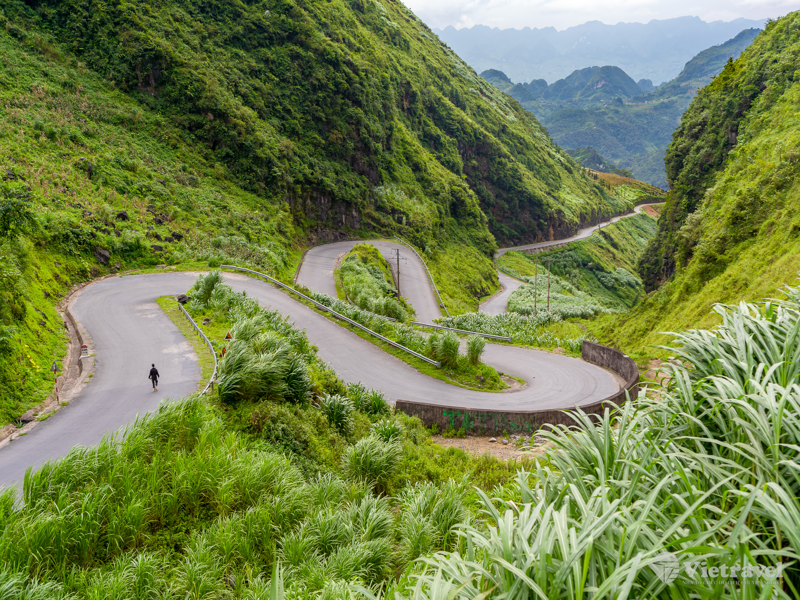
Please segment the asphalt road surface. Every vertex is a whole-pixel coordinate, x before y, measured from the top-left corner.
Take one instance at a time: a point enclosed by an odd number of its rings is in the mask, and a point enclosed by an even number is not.
[[[26,469],[63,456],[75,445],[90,446],[135,420],[136,416],[153,410],[162,399],[183,397],[196,390],[201,376],[196,357],[182,335],[154,302],[157,297],[184,293],[194,282],[196,273],[168,273],[110,278],[86,287],[73,303],[73,312],[93,338],[96,350],[96,371],[87,388],[69,405],[33,429],[29,434],[0,449],[0,487],[21,483]],[[466,390],[429,377],[264,282],[241,275],[225,273],[225,280],[237,291],[245,290],[263,305],[289,315],[290,321],[305,329],[312,344],[319,348],[319,356],[333,367],[342,379],[382,390],[391,401],[400,399],[471,408],[489,408],[499,410],[534,410],[580,406],[606,398],[621,388],[611,373],[580,360],[539,351],[488,343],[483,360],[505,373],[525,379],[529,386],[515,393],[491,393]],[[146,376],[151,362],[155,362],[162,376],[158,393],[153,393]]]
[[[653,203],[640,205],[635,207],[633,212],[615,217],[608,221],[580,230],[574,237],[566,238],[519,246],[504,248],[499,249],[495,256],[498,257],[509,251],[520,251],[538,249],[556,245],[560,245],[588,238],[595,232],[608,225],[619,221],[625,218],[641,213],[646,206],[659,205],[664,203]]]
[[[66,455],[74,445],[87,446],[97,444],[105,434],[114,432],[126,424],[134,421],[137,415],[152,411],[166,398],[181,398],[196,391],[201,374],[196,355],[182,334],[156,303],[155,299],[163,295],[183,293],[192,286],[196,276],[188,273],[174,273],[167,275],[149,275],[106,279],[88,286],[79,292],[72,304],[73,316],[82,323],[93,339],[96,354],[94,375],[84,390],[66,407],[35,427],[25,436],[14,440],[0,450],[0,486],[22,481],[28,466],[38,467],[48,460]],[[155,363],[161,376],[157,392],[153,391],[148,375],[151,363]]]
[[[416,313],[416,320],[427,323],[442,316],[437,300],[424,265],[413,251],[399,243],[380,241],[346,241],[314,247],[306,253],[297,278],[297,283],[315,291],[337,298],[334,277],[334,269],[338,258],[347,253],[358,243],[368,243],[379,249],[384,258],[388,261],[395,276],[397,268],[396,250],[400,249],[400,270],[399,293],[410,302]]]
[[[498,271],[498,278],[503,290],[497,294],[481,304],[478,311],[493,315],[506,313],[508,300],[513,292],[525,283],[502,272]]]

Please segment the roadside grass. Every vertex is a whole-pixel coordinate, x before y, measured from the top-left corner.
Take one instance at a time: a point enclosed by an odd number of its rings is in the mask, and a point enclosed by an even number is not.
[[[355,245],[351,251],[343,258],[338,269],[335,269],[334,274],[345,300],[365,310],[405,322],[414,317],[414,309],[407,300],[399,295],[392,274],[391,267],[378,249],[367,243]],[[337,296],[340,291],[337,286]]]

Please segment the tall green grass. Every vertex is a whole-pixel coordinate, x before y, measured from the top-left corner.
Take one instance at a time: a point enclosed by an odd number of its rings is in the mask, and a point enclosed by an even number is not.
[[[724,323],[715,331],[688,331],[676,335],[675,362],[669,367],[670,383],[653,396],[644,393],[618,410],[607,410],[598,420],[578,412],[573,427],[559,426],[543,435],[556,447],[533,473],[520,472],[516,484],[494,498],[479,490],[489,528],[473,525],[461,527],[459,550],[428,557],[398,597],[431,598],[744,598],[797,598],[800,581],[800,458],[800,288],[791,288],[784,301],[716,308]],[[711,576],[681,570],[675,582],[668,585],[656,574],[661,553],[674,553],[682,563],[701,563]],[[731,579],[712,569],[736,567],[741,576],[757,566],[775,568],[783,564],[783,577],[754,576]]]
[[[67,457],[26,474],[21,504],[11,490],[0,495],[0,592],[3,598],[114,598],[135,600],[153,598],[266,598],[284,586],[284,596],[311,599],[344,592],[355,582],[376,592],[419,556],[403,545],[403,524],[419,511],[405,500],[380,495],[400,458],[402,442],[369,436],[350,447],[343,460],[343,478],[333,473],[305,476],[289,458],[245,435],[230,432],[221,412],[195,397],[183,402],[168,402],[120,435],[106,437],[96,448],[75,448]],[[437,533],[425,552],[452,547],[456,516],[465,514],[465,488],[455,489],[448,497],[452,507],[439,516],[427,516]]]
[[[467,313],[447,318],[437,319],[437,323],[449,327],[495,335],[511,337],[514,344],[548,348],[562,347],[573,353],[580,353],[583,339],[595,340],[592,335],[580,334],[573,337],[562,337],[548,330],[548,326],[559,323],[561,319],[560,315],[548,315],[545,311],[527,317],[516,313],[507,312],[499,315],[491,315],[484,313]]]
[[[308,371],[308,362],[314,356],[304,333],[294,328],[277,312],[262,309],[258,303],[244,293],[237,293],[224,283],[221,273],[213,271],[207,274],[199,276],[190,292],[189,313],[196,315],[206,314],[209,309],[218,320],[234,323],[230,329],[231,341],[217,342],[225,351],[219,363],[219,397],[224,403],[232,404],[240,401],[269,400],[283,400],[302,402],[311,397],[312,383]]]
[[[390,282],[391,275],[389,266],[377,248],[368,244],[357,244],[342,262],[339,273],[345,293],[350,300],[361,309],[402,321],[407,321],[411,315],[399,298],[398,292]]]

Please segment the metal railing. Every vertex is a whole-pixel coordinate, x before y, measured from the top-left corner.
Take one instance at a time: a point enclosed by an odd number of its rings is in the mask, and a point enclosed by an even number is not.
[[[421,327],[452,331],[458,333],[481,336],[482,337],[510,342],[513,341],[512,337],[489,334],[467,330],[453,328],[432,324],[411,321],[410,324]]]
[[[214,359],[214,370],[208,382],[204,388],[200,393],[200,395],[204,395],[209,389],[213,390],[214,383],[217,377],[218,365],[218,361],[216,352],[211,342],[193,319],[179,301],[178,306],[183,313],[208,346]]]
[[[441,363],[433,360],[402,345],[370,329],[318,302],[287,285],[265,274],[245,268],[229,265],[221,265],[220,268],[246,272],[259,276],[315,305],[319,309],[330,313],[335,317],[348,323],[383,341],[388,344],[412,355],[424,361],[437,367],[441,367]]]
[[[415,253],[422,263],[425,268],[431,282],[433,288],[439,300],[440,307],[443,308],[447,316],[451,316],[444,303],[442,299],[438,289],[430,272],[428,268],[426,263],[415,249],[407,242],[395,235],[393,237],[405,245]]]

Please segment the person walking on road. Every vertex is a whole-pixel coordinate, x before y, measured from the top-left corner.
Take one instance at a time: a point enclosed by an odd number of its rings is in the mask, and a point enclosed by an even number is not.
[[[159,375],[159,373],[154,364],[151,364],[152,367],[149,373],[149,378],[152,382],[154,392],[157,391],[157,386]]]

